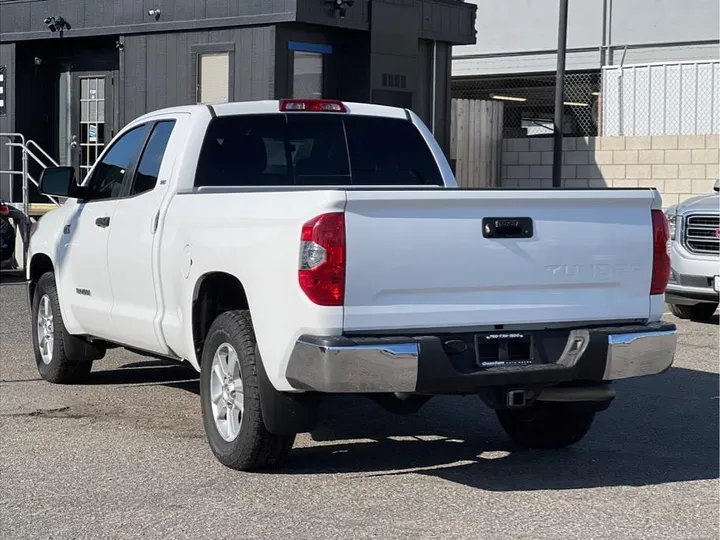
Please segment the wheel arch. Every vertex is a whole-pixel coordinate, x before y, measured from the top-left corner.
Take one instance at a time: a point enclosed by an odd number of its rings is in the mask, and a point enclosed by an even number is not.
[[[215,318],[226,311],[237,310],[249,310],[249,304],[245,288],[240,279],[229,273],[221,271],[212,271],[204,274],[198,278],[193,288],[191,321],[192,331],[193,347],[198,364],[200,366],[202,355],[202,349],[209,329]]]
[[[29,283],[28,287],[29,299],[31,305],[34,298],[35,289],[40,278],[47,272],[54,272],[55,267],[51,257],[44,253],[40,252],[33,255],[30,261],[27,275]]]

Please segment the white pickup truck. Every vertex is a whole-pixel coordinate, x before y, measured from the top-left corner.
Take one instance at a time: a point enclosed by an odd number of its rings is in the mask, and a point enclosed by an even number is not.
[[[93,362],[117,345],[150,356],[186,361],[199,371],[203,424],[213,453],[225,465],[242,471],[280,464],[290,451],[296,434],[314,429],[320,398],[331,393],[365,394],[398,414],[416,411],[434,394],[477,395],[496,411],[503,428],[516,443],[529,447],[558,448],[578,442],[614,397],[613,380],[660,373],[671,367],[676,347],[676,327],[661,321],[669,272],[668,225],[655,189],[505,190],[460,190],[434,137],[416,115],[405,109],[332,101],[284,100],[171,108],[147,114],[127,125],[101,154],[81,185],[76,184],[71,167],[44,170],[41,191],[68,199],[64,206],[42,217],[31,238],[27,276],[36,364],[43,379],[66,384],[88,377]]]

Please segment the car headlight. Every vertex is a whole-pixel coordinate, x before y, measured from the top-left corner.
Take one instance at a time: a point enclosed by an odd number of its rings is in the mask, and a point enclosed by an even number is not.
[[[676,237],[677,214],[672,213],[674,214],[667,214],[670,235],[670,239],[674,241]]]

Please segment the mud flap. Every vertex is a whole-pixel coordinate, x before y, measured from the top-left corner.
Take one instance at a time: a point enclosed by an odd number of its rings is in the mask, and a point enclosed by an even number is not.
[[[304,393],[291,393],[279,392],[274,388],[267,375],[259,351],[256,351],[256,358],[257,376],[260,393],[262,414],[265,427],[270,433],[280,435],[287,435],[312,431],[317,423],[317,415],[320,396],[316,394]]]

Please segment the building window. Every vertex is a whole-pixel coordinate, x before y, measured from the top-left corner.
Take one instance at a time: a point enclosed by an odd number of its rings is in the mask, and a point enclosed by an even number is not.
[[[318,99],[322,98],[323,82],[323,59],[322,54],[313,52],[293,51],[293,98]]]
[[[196,44],[191,46],[191,57],[192,65],[191,69],[194,79],[194,95],[190,97],[198,104],[210,104],[225,103],[233,101],[235,84],[234,86],[235,44],[231,42],[226,43]]]
[[[208,53],[198,54],[197,71],[198,90],[197,95],[197,103],[204,104],[225,103],[230,100],[230,52],[219,52],[217,53]]]
[[[333,46],[325,44],[309,43],[289,41],[288,48],[291,54],[290,59],[290,80],[291,84],[290,93],[293,98],[300,99],[319,99],[323,97],[324,79],[324,56],[333,54]]]

